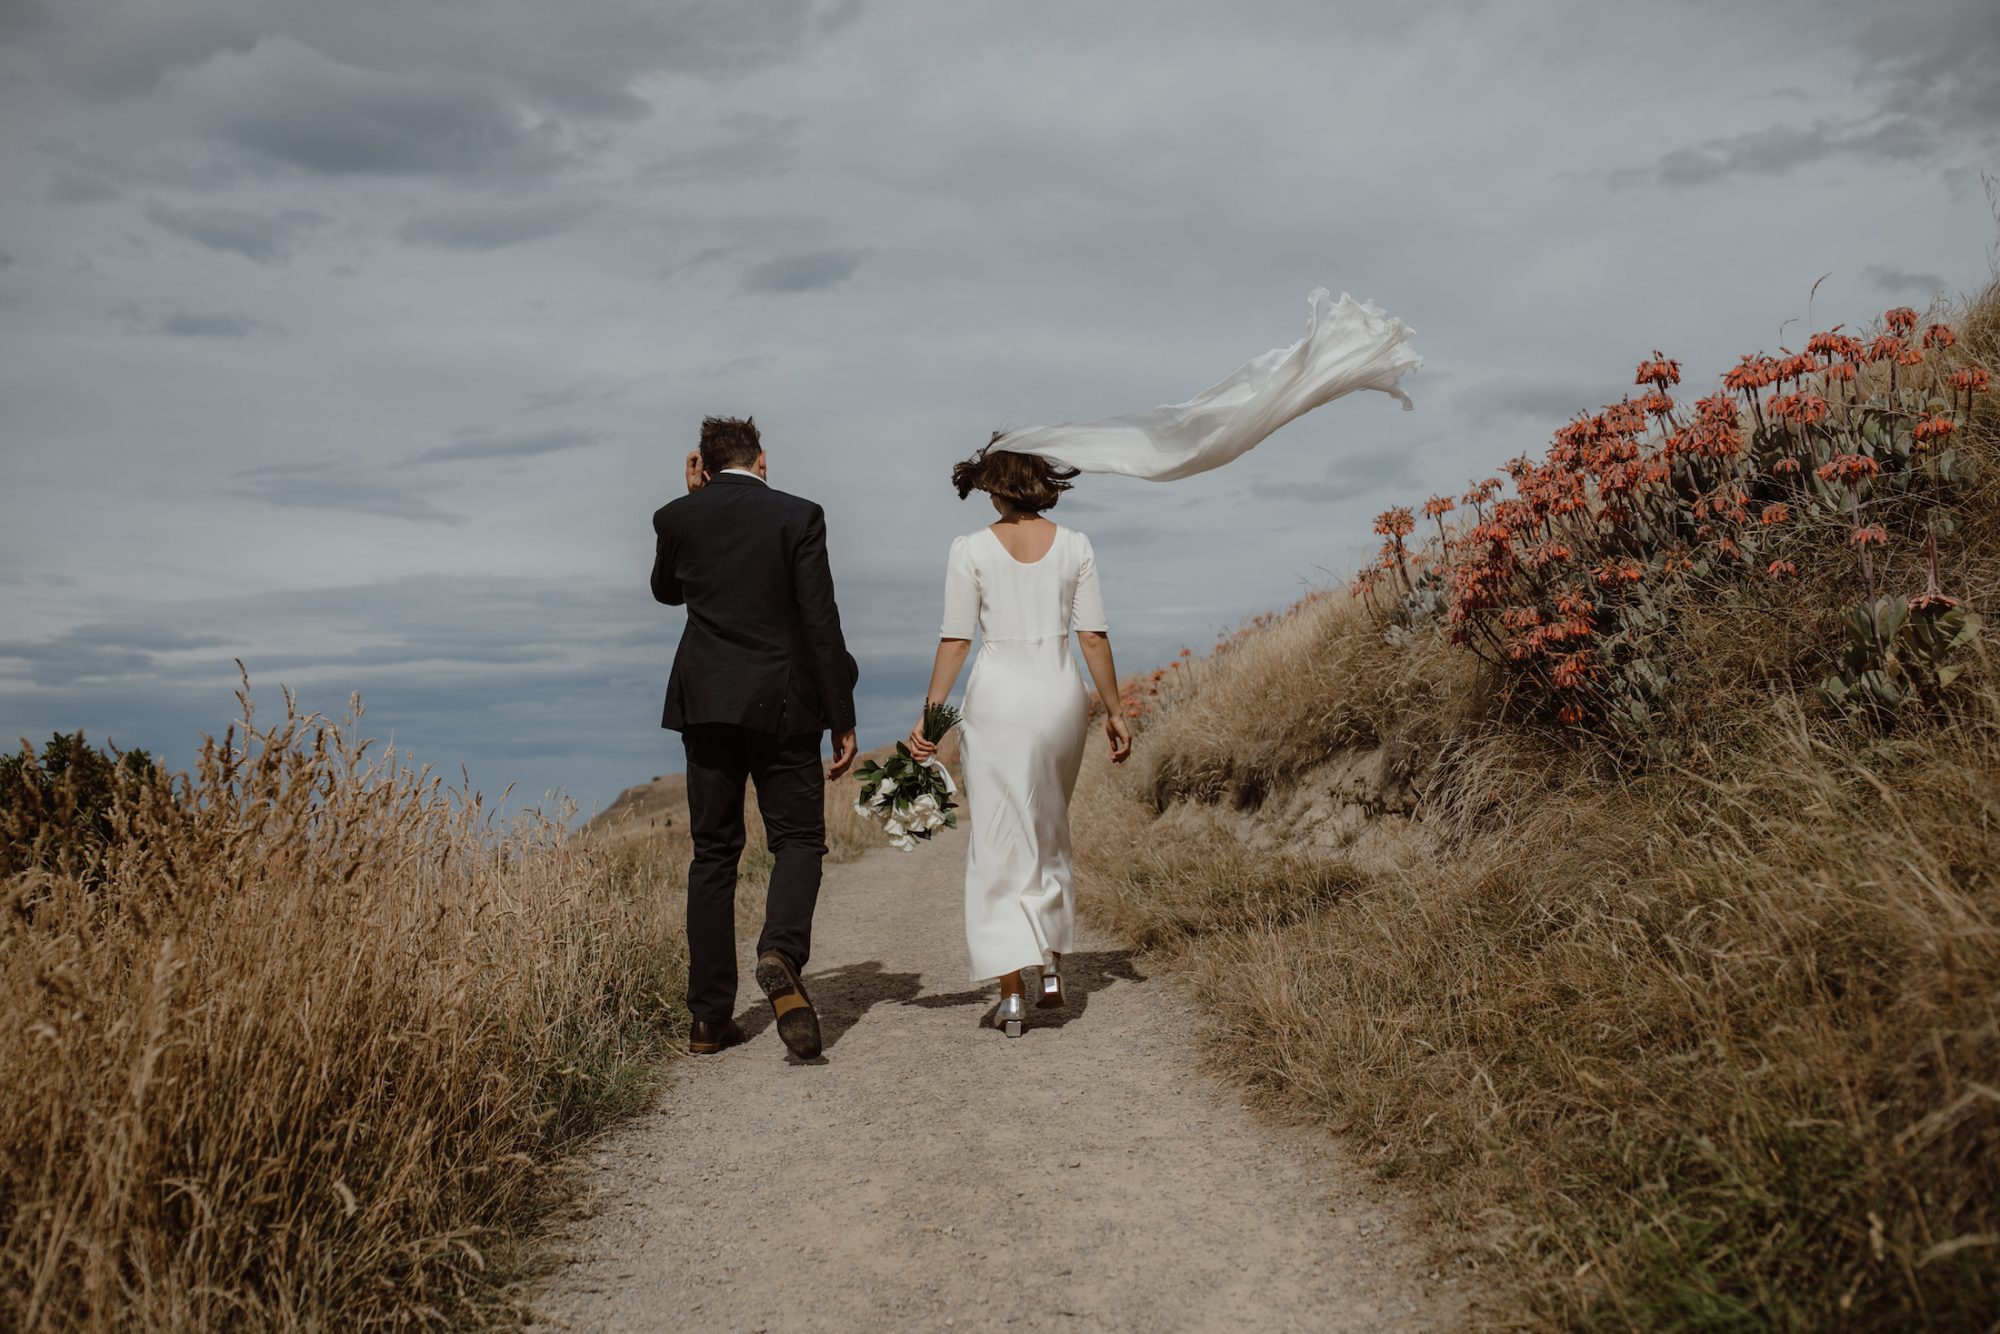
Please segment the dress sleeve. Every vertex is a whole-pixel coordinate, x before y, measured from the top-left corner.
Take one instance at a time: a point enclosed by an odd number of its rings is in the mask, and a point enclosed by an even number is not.
[[[1083,548],[1072,607],[1071,628],[1077,631],[1108,632],[1108,623],[1094,558],[1094,551],[1087,537],[1079,533],[1077,537]]]
[[[945,606],[940,638],[972,640],[977,625],[979,602],[977,579],[965,536],[953,540],[948,559],[945,586]]]

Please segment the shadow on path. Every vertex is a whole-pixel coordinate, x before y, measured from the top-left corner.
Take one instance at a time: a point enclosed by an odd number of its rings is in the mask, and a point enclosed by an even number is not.
[[[1091,994],[1121,980],[1140,984],[1148,979],[1134,967],[1138,950],[1076,951],[1063,957],[1062,971],[1067,1002],[1063,1008],[1043,1010],[1034,1006],[1031,997],[1028,1028],[1060,1028],[1085,1014]],[[967,991],[915,997],[902,1002],[922,1008],[949,1008],[958,1006],[985,1005],[979,1026],[991,1027],[998,1007],[997,989],[990,985]]]
[[[984,1006],[978,1025],[990,1028],[997,1010],[997,991],[991,985],[955,992],[924,995],[921,973],[890,971],[882,961],[868,961],[810,973],[805,980],[820,1021],[823,1047],[830,1049],[878,1004],[888,1003],[931,1009]],[[1136,949],[1075,952],[1064,957],[1062,968],[1068,1004],[1058,1009],[1030,1008],[1029,1028],[1060,1028],[1084,1015],[1092,993],[1118,982],[1144,983],[1148,977],[1135,969]],[[748,1040],[761,1034],[772,1022],[770,1006],[758,996],[737,1018]]]

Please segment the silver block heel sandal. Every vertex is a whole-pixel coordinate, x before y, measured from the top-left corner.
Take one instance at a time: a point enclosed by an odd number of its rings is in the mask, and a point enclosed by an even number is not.
[[[1040,978],[1038,1008],[1058,1008],[1066,1004],[1059,970],[1060,954],[1051,954],[1051,963],[1040,970]]]
[[[996,1016],[996,1026],[1000,1027],[1008,1038],[1017,1038],[1021,1036],[1024,1028],[1026,1007],[1025,998],[1021,993],[1010,993],[1002,997]]]

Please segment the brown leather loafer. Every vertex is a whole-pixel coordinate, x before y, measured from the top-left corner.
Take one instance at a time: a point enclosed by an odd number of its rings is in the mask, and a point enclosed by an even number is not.
[[[816,1059],[822,1052],[822,1040],[818,1019],[796,970],[787,958],[776,950],[768,950],[759,956],[755,969],[756,981],[771,1003],[779,1036],[788,1050],[795,1056],[805,1060]]]
[[[746,1038],[739,1025],[733,1020],[714,1022],[696,1019],[692,1022],[689,1039],[690,1054],[713,1054],[743,1042]]]

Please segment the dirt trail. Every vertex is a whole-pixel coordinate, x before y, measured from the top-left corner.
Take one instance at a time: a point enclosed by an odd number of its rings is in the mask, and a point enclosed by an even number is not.
[[[745,965],[740,1012],[752,1040],[721,1055],[682,1062],[656,1106],[608,1138],[592,1157],[592,1201],[556,1242],[569,1259],[541,1297],[546,1329],[629,1330],[1447,1330],[1475,1323],[1470,1280],[1436,1274],[1393,1203],[1319,1134],[1269,1125],[1196,1067],[1192,1006],[1169,981],[1147,977],[1132,953],[1086,935],[1067,964],[1068,1009],[1031,1012],[1029,1032],[1011,1042],[984,1025],[998,993],[966,983],[959,899],[964,838],[953,833],[911,854],[884,850],[828,870],[806,980],[822,1016],[827,1055],[811,1066],[787,1059]]]

